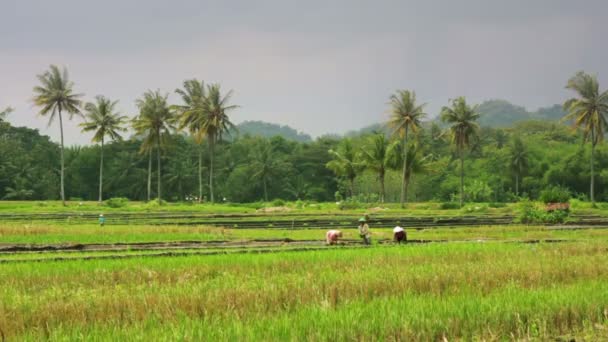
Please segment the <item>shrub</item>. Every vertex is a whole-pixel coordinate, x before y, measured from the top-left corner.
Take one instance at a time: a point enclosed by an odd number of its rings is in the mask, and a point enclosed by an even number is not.
[[[554,186],[549,188],[542,191],[540,195],[540,200],[545,203],[566,203],[570,201],[571,195],[570,191],[566,188],[559,186]]]
[[[103,203],[107,206],[111,208],[121,208],[127,206],[129,201],[127,198],[121,197],[114,197],[116,198],[111,198],[107,200]]]
[[[492,197],[493,191],[488,184],[479,180],[474,180],[472,183],[464,187],[465,197],[469,200],[473,202],[485,202],[489,201]]]
[[[455,202],[444,202],[443,204],[442,202],[439,208],[439,209],[443,210],[454,209],[459,209],[460,207],[459,203]]]
[[[276,199],[272,201],[272,206],[277,207],[283,206],[285,205],[285,201],[281,199]]]
[[[488,209],[488,205],[484,204],[476,204],[472,205],[469,205],[462,208],[461,211],[464,213],[482,213],[487,211]]]
[[[524,200],[519,203],[518,207],[517,214],[514,220],[517,223],[531,223],[536,224],[545,223],[552,224],[563,223],[567,220],[569,216],[569,212],[564,210],[557,210],[549,212],[537,207],[534,203],[528,200]]]
[[[160,203],[158,199],[154,199],[145,204],[145,207],[148,208],[152,208],[160,206],[161,204],[164,205],[167,203],[165,200],[161,200]]]

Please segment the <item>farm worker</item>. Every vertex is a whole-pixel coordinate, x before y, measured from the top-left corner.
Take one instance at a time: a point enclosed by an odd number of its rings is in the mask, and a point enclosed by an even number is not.
[[[105,224],[105,218],[103,214],[100,214],[99,217],[99,223],[101,227],[102,225],[102,228]]]
[[[333,245],[338,243],[338,239],[342,237],[343,235],[341,231],[337,230],[329,230],[326,234],[326,243],[329,245]]]
[[[402,241],[407,241],[407,236],[405,231],[402,227],[398,226],[397,226],[393,229],[394,237],[394,241],[400,244],[401,244]]]
[[[358,229],[360,237],[364,240],[364,244],[369,245],[371,244],[371,234],[370,229],[365,218],[363,217],[359,219],[359,224]]]

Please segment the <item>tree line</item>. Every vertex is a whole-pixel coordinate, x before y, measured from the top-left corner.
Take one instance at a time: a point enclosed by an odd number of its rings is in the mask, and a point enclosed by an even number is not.
[[[226,139],[236,129],[228,114],[239,106],[232,104],[232,91],[223,93],[219,84],[207,84],[195,79],[187,80],[175,92],[182,98],[179,104],[168,104],[168,94],[158,91],[147,91],[135,101],[140,113],[131,120],[117,110],[118,103],[100,95],[91,102],[83,102],[83,95],[76,92],[66,70],[52,65],[49,70],[38,76],[40,84],[34,88],[33,103],[40,108],[39,114],[49,118],[49,124],[58,121],[61,134],[59,147],[32,129],[11,127],[5,120],[11,108],[0,113],[0,151],[3,157],[0,163],[0,196],[6,199],[34,199],[75,198],[102,200],[106,197],[127,197],[131,199],[150,200],[154,195],[161,204],[163,199],[216,202],[218,192],[220,200],[243,202],[276,199],[327,201],[331,200],[398,201],[403,205],[409,200],[456,201],[461,207],[465,201],[511,201],[521,197],[536,198],[543,187],[559,184],[595,201],[597,187],[603,200],[608,198],[602,178],[596,185],[595,170],[604,166],[608,160],[600,143],[605,135],[608,111],[608,91],[601,92],[596,77],[579,72],[566,83],[576,96],[563,104],[566,114],[562,122],[572,123],[576,130],[571,130],[562,123],[528,120],[505,129],[480,127],[478,107],[468,104],[464,96],[453,99],[442,109],[438,120],[427,120],[426,104],[419,103],[413,91],[399,90],[389,97],[387,124],[383,130],[353,137],[322,137],[310,142],[289,141],[280,137],[266,138],[248,136]],[[84,118],[81,130],[93,133],[93,141],[99,146],[65,147],[63,143],[63,115],[72,120],[76,116]],[[580,177],[589,178],[588,192],[582,189]],[[135,133],[125,141],[122,136],[129,128]],[[576,142],[590,142],[589,157],[583,144]],[[583,169],[583,158],[588,158],[588,169]],[[156,179],[156,189],[152,189],[153,175]],[[59,162],[51,156],[59,154]]]

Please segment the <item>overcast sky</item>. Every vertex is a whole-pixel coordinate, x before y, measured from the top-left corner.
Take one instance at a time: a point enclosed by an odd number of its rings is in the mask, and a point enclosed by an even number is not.
[[[133,101],[149,88],[172,93],[185,79],[196,78],[211,82],[220,82],[223,88],[234,90],[233,102],[242,107],[232,114],[234,121],[257,120],[286,124],[315,136],[332,132],[341,133],[386,119],[387,97],[397,89],[414,89],[421,101],[428,103],[428,114],[435,115],[448,99],[463,95],[473,102],[502,98],[531,109],[562,102],[569,95],[564,86],[568,78],[580,69],[598,75],[605,86],[608,81],[608,47],[605,36],[608,31],[608,0],[430,0],[410,1],[372,0],[242,1],[166,0],[131,1],[127,0],[1,0],[0,5],[0,108],[11,106],[17,109],[9,118],[13,124],[37,128],[57,141],[59,127],[55,124],[48,128],[46,119],[37,116],[37,109],[31,104],[32,89],[37,83],[36,76],[53,64],[67,67],[77,92],[85,93],[87,101],[100,94],[120,101],[119,109],[131,117],[137,112]],[[67,125],[66,144],[89,143],[90,136],[82,135],[74,122]]]

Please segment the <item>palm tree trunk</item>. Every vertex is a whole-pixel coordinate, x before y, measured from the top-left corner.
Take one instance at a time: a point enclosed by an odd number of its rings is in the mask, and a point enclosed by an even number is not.
[[[158,171],[157,178],[157,192],[159,205],[162,205],[161,200],[161,158],[160,137],[160,133],[158,134],[157,151],[157,173]]]
[[[262,182],[263,182],[264,198],[265,202],[268,202],[267,184],[265,177],[263,177]]]
[[[202,143],[199,147],[199,151],[198,170],[199,192],[198,202],[200,203],[202,202],[203,192],[203,188],[202,169]]]
[[[458,152],[460,152],[460,205],[461,209],[463,207],[464,191],[464,161],[462,149]]]
[[[211,203],[214,203],[214,199],[213,180],[214,158],[214,142],[212,137],[211,139],[209,139],[210,162],[209,175],[209,183],[210,199]]]
[[[147,201],[150,201],[151,197],[151,188],[152,168],[152,150],[150,147],[149,154],[148,173],[147,192]]]
[[[351,198],[354,197],[354,182],[355,178],[350,178],[350,192]]]
[[[381,187],[381,199],[380,197],[381,203],[383,203],[385,202],[385,177],[383,173],[379,178],[380,179]]]
[[[61,109],[58,110],[58,111],[60,126],[61,150],[60,148],[60,159],[61,164],[60,169],[60,188],[61,186],[60,192],[62,203],[65,207],[66,203],[65,199],[64,180],[64,137],[62,119]]]
[[[592,145],[591,148],[590,169],[591,174],[590,187],[590,198],[593,206],[595,207],[594,188],[594,149],[595,151],[594,133],[592,129],[591,136],[591,141]]]
[[[519,196],[519,172],[516,172],[515,176],[516,184],[515,183],[516,196]]]
[[[404,158],[403,162],[402,179],[402,185],[400,202],[401,204],[401,208],[404,208],[404,203],[407,202],[407,181],[406,177],[407,165],[407,148],[408,132],[408,128],[406,125],[403,146],[403,150]]]
[[[100,160],[100,164],[99,193],[99,200],[97,200],[101,203],[103,199],[102,199],[103,179],[103,172],[104,152],[104,139],[102,136],[101,145],[101,149],[100,154],[101,152]]]

